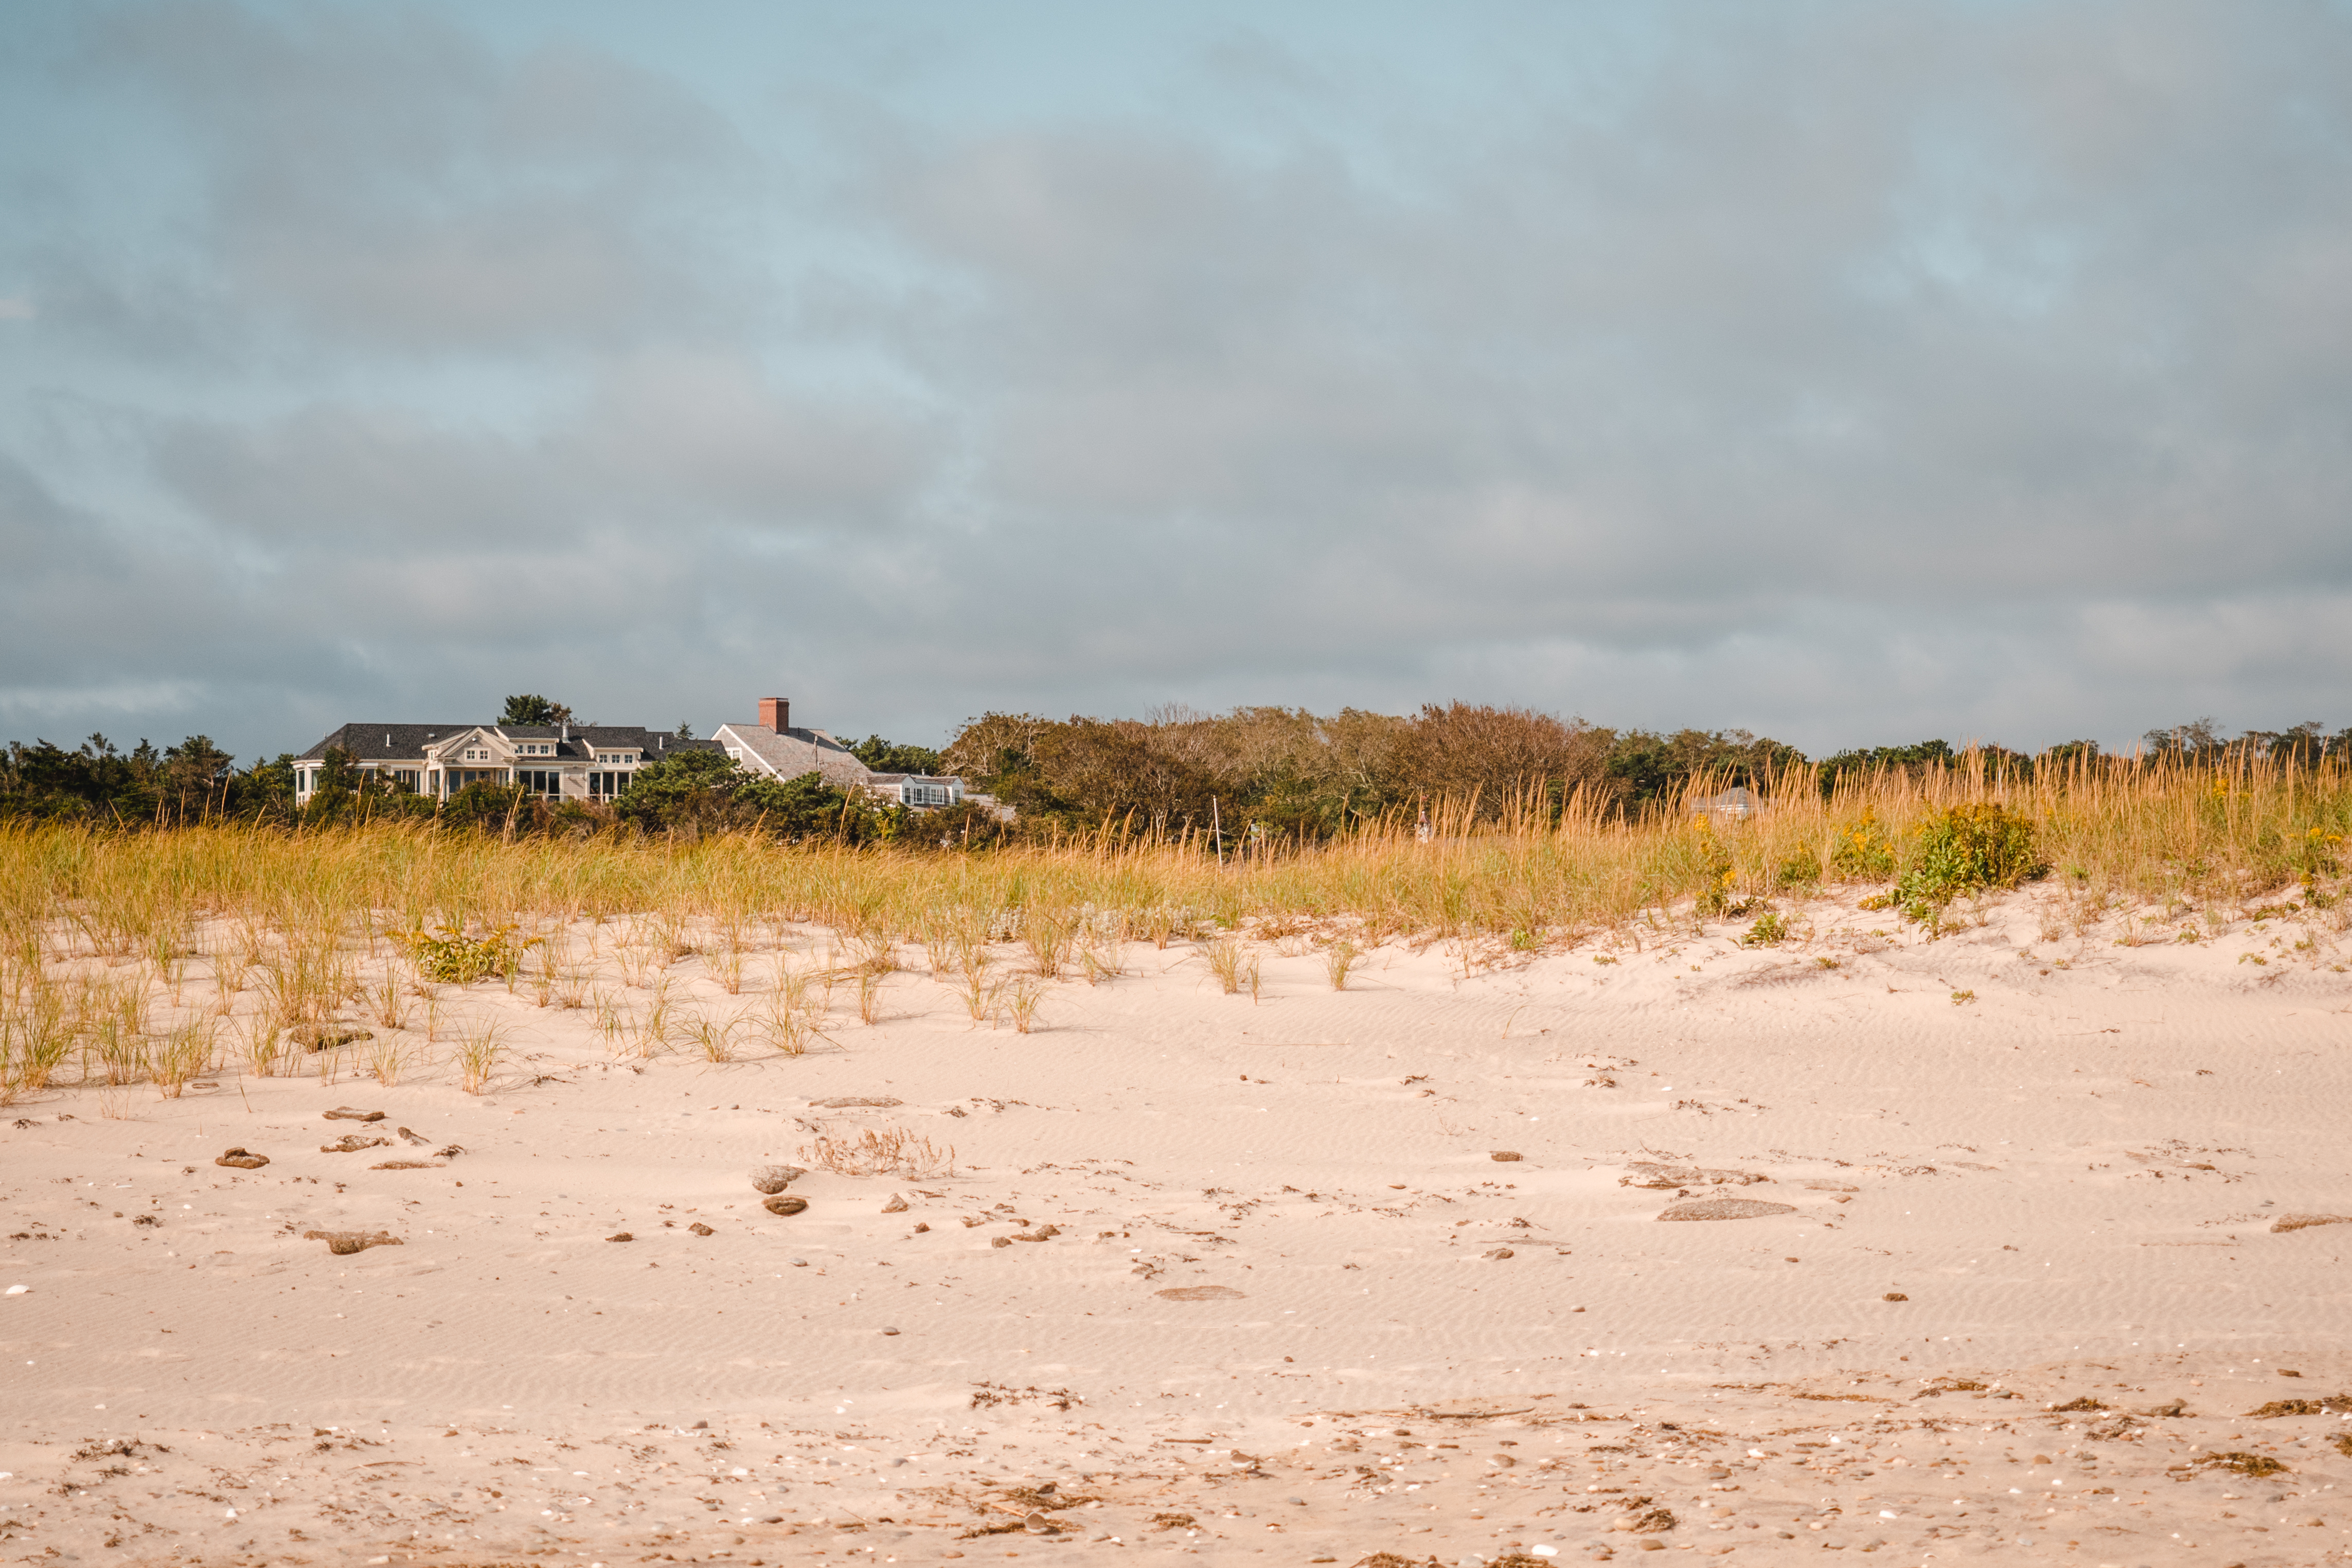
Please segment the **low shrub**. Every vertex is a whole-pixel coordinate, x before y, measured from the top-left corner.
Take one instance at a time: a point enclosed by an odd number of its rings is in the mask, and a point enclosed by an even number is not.
[[[1897,879],[1892,899],[1906,919],[1933,927],[1940,924],[1942,913],[1956,899],[1997,888],[2011,887],[2047,869],[2035,859],[2033,824],[2029,818],[1994,803],[1981,802],[1950,806],[1921,826],[1914,838],[1908,862]]]
[[[445,926],[430,937],[421,931],[396,933],[394,938],[425,980],[462,985],[490,977],[507,978],[520,964],[523,949],[537,942],[516,944],[511,935],[515,928],[507,924],[480,936],[470,936],[459,930]]]

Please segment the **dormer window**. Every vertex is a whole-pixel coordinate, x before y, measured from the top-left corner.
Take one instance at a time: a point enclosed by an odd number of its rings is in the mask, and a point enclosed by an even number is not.
[[[487,762],[492,759],[488,750],[484,748],[467,748],[463,752],[462,760],[467,762]]]

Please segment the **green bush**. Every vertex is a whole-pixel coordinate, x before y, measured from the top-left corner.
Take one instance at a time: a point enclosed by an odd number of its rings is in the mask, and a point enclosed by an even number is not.
[[[1906,918],[1932,927],[1939,924],[1942,912],[1956,899],[1994,888],[2011,887],[2047,869],[2035,858],[2033,826],[2029,818],[1992,803],[1976,803],[1949,808],[1917,830],[1907,863],[1896,880],[1892,898]]]
[[[395,933],[394,940],[403,947],[422,977],[434,982],[463,985],[493,976],[503,978],[512,973],[520,964],[523,944],[520,948],[512,939],[513,927],[509,924],[475,938],[456,928],[445,926],[430,937],[420,931]]]

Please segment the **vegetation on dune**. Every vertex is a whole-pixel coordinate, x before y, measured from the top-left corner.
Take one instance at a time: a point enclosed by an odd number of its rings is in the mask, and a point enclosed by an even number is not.
[[[837,832],[781,841],[761,825],[767,814],[836,807],[803,784],[720,787],[701,762],[638,797],[652,832],[616,823],[578,835],[465,833],[389,816],[287,827],[214,819],[163,832],[38,818],[0,823],[0,1102],[73,1069],[90,1084],[151,1083],[166,1094],[234,1049],[252,1072],[303,1070],[355,1049],[381,1079],[429,1061],[450,987],[502,982],[551,1006],[592,1006],[614,1047],[647,1055],[689,1043],[715,1061],[762,1042],[785,1055],[803,1049],[835,983],[855,986],[857,1017],[874,1022],[881,986],[915,949],[980,1021],[1031,1028],[1053,984],[1125,973],[1124,943],[1193,943],[1227,994],[1256,994],[1263,940],[1319,944],[1335,991],[1361,953],[1391,940],[1447,943],[1465,969],[1598,939],[1619,951],[1685,939],[1721,921],[1756,948],[1804,938],[1811,899],[1854,884],[1938,932],[1973,900],[2032,879],[2043,941],[2103,929],[2124,942],[2201,941],[2242,920],[2296,919],[2315,958],[2346,926],[2344,847],[2352,827],[2352,770],[2236,752],[2210,763],[2175,753],[2135,764],[2087,758],[2028,772],[1964,755],[1948,767],[1843,776],[1824,794],[1810,766],[1755,776],[1764,808],[1744,821],[1696,811],[1721,781],[1701,776],[1665,808],[1628,814],[1602,784],[1432,803],[1426,837],[1416,812],[1361,816],[1332,837],[1282,839],[1112,826],[950,854],[925,832],[862,843]],[[763,943],[776,954],[770,1006],[719,1019],[675,1005],[664,971],[689,957],[731,997],[745,986],[745,952]],[[468,1088],[494,1076],[501,1047],[479,1028],[457,1037]],[[603,941],[640,1005],[600,989],[593,957]],[[191,964],[215,983],[218,1014],[180,1005]],[[794,967],[783,948],[790,942],[827,953]]]

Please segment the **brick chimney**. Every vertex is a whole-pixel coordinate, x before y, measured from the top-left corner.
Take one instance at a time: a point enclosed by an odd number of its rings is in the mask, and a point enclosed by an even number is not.
[[[789,700],[781,698],[765,698],[759,700],[759,724],[781,734],[789,728]]]

